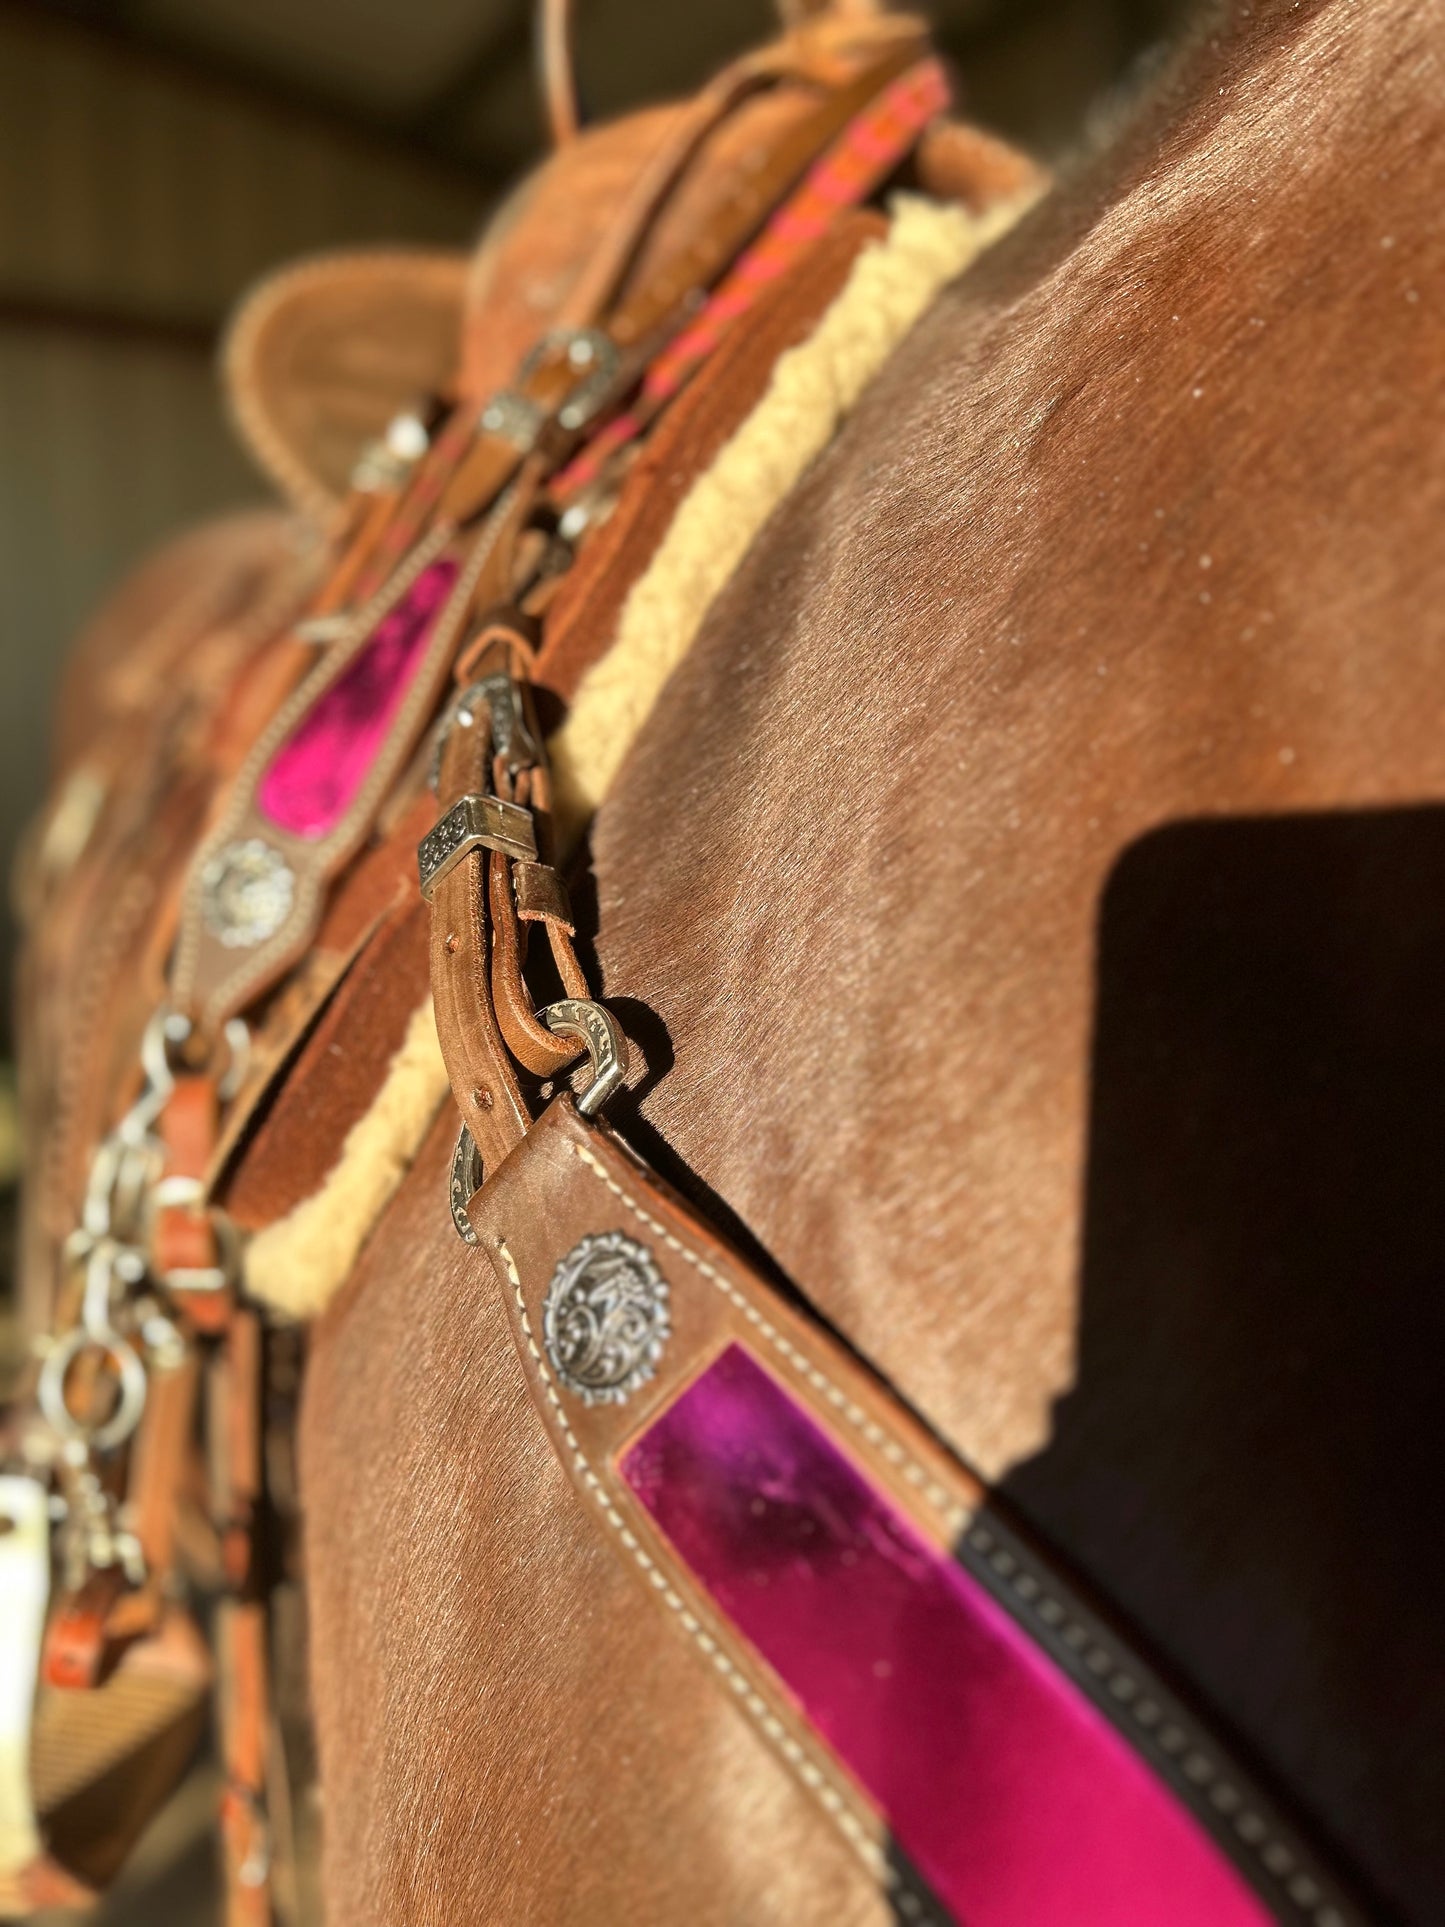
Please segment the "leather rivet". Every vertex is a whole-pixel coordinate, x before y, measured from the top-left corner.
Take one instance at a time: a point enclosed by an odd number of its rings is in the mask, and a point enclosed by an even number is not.
[[[458,947],[459,939],[455,933],[449,933],[444,940],[444,947],[448,955],[455,954]]]
[[[479,1088],[472,1091],[472,1101],[475,1107],[485,1111],[493,1109],[494,1099],[489,1089]]]

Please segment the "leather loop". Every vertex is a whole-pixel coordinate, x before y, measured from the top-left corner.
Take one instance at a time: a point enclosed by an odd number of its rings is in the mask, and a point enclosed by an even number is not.
[[[558,928],[570,937],[576,933],[567,889],[558,871],[549,864],[538,862],[518,862],[513,867],[512,877],[518,916],[522,922],[543,922]]]
[[[493,851],[491,855],[488,884],[494,934],[492,981],[498,1023],[509,1050],[528,1070],[541,1077],[551,1077],[577,1058],[580,1047],[575,1041],[557,1037],[537,1021],[522,973],[525,937],[518,920],[509,872],[510,860]]]

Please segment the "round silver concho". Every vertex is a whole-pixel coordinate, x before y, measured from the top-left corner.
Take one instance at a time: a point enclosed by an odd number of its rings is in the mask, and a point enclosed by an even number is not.
[[[561,1383],[586,1403],[621,1402],[652,1376],[670,1331],[667,1284],[648,1249],[617,1231],[583,1238],[559,1263],[545,1299],[543,1323],[546,1352]]]
[[[201,875],[202,911],[207,925],[225,948],[249,948],[266,941],[286,923],[295,897],[295,874],[280,852],[259,837],[225,844],[206,864]]]

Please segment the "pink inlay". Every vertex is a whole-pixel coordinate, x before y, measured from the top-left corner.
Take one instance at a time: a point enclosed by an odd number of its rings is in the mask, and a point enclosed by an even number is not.
[[[445,558],[425,569],[393,609],[383,618],[349,664],[316,701],[271,760],[258,789],[257,807],[269,820],[298,838],[316,841],[335,828],[361,788],[421,660],[436,617],[454,584],[458,564]]]
[[[621,1468],[635,1494],[719,1607],[772,1668],[804,1714],[876,1802],[893,1835],[940,1900],[970,1927],[1265,1927],[1271,1917],[1202,1829],[1104,1718],[965,1569],[926,1541],[783,1388],[742,1349],[733,1345],[627,1450]]]

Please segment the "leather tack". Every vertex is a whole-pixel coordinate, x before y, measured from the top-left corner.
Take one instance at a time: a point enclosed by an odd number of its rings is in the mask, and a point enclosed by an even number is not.
[[[518,917],[523,921],[539,921],[559,925],[569,936],[576,933],[567,889],[560,875],[551,865],[532,862],[517,862],[512,870]]]

